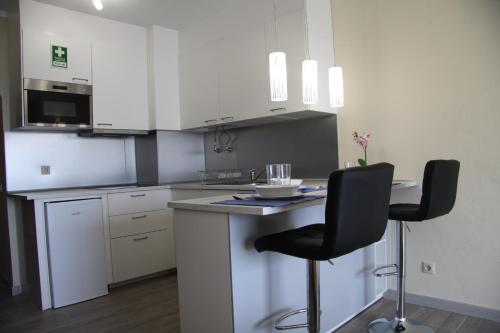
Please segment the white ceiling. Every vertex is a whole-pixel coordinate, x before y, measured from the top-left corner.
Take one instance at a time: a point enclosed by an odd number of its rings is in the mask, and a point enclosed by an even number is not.
[[[103,11],[97,11],[94,7],[91,0],[37,0],[37,1],[73,10],[132,24],[144,26],[158,25],[173,29],[180,30],[189,26],[205,18],[213,15],[221,11],[227,6],[243,0],[101,0],[104,6]]]

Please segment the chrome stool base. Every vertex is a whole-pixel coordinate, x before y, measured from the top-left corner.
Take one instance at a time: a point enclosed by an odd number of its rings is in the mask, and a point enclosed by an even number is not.
[[[368,329],[369,327],[368,333],[391,333],[395,332],[414,333],[435,333],[434,329],[421,323],[412,320],[406,319],[402,327],[398,327],[400,321],[395,319],[391,320],[385,319],[377,319],[369,324]]]
[[[299,324],[285,325],[281,325],[282,322],[286,319],[295,315],[303,313],[307,313],[307,308],[303,308],[305,309],[301,309],[288,312],[281,316],[275,323],[275,329],[280,330],[284,330],[295,329],[299,328],[308,327],[308,323]]]

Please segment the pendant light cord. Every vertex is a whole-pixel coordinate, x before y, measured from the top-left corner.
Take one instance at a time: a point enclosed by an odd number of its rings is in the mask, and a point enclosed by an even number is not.
[[[335,30],[334,26],[335,20],[334,18],[335,12],[332,8],[332,25],[331,30],[332,28],[333,46],[333,65],[334,67],[336,63],[335,52],[335,41],[336,39],[335,34]],[[332,6],[333,8],[333,3],[332,1]]]
[[[278,32],[277,15],[276,0],[273,0],[273,10],[274,24],[275,42],[276,52],[278,49]]]
[[[306,52],[306,56],[309,61],[310,59],[309,40],[309,34],[308,19],[307,6],[306,1],[308,0],[304,0],[303,3],[304,8],[304,12],[305,30],[305,34]]]

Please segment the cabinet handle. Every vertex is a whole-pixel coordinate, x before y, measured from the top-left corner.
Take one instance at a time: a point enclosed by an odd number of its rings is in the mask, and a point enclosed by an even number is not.
[[[132,220],[135,220],[147,218],[147,215],[143,215],[141,216],[136,216],[132,217]]]
[[[74,78],[71,79],[74,81],[82,81],[89,82],[89,80],[87,79],[74,77]]]
[[[209,120],[205,120],[204,122],[208,124],[209,123],[218,121],[215,119],[211,119]]]
[[[286,107],[279,107],[281,108],[276,108],[270,109],[270,112],[282,111],[286,110]]]
[[[234,120],[234,117],[232,116],[227,116],[229,117],[225,117],[219,118],[223,121],[230,120]]]
[[[129,196],[132,198],[144,197],[147,195],[143,193],[144,194],[135,194]]]
[[[98,126],[113,126],[113,124],[109,123],[97,123]]]
[[[81,212],[76,212],[72,213],[73,216],[80,215],[81,215]]]
[[[135,238],[134,237],[133,241],[137,241],[146,240],[150,237],[147,236],[143,236],[145,237]]]

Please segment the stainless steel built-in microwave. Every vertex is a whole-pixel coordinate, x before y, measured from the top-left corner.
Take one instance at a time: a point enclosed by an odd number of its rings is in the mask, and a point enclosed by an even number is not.
[[[92,86],[83,84],[79,84],[33,79],[24,79],[24,108],[22,122],[24,129],[55,130],[61,130],[74,131],[80,129],[88,129],[92,128]]]

